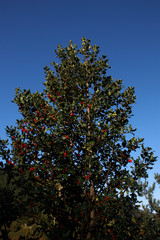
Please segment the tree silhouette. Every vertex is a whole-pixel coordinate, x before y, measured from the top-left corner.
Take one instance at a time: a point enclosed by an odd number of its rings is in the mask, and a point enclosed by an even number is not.
[[[133,215],[138,203],[137,196],[142,193],[142,187],[139,183],[139,179],[148,177],[147,172],[156,160],[151,148],[144,148],[143,139],[135,137],[135,131],[129,122],[132,112],[132,106],[136,98],[133,86],[124,90],[121,80],[113,80],[111,76],[106,75],[109,68],[108,59],[103,55],[99,57],[99,47],[91,44],[90,40],[82,38],[82,47],[78,49],[71,40],[68,47],[62,48],[59,44],[56,53],[60,63],[52,63],[54,70],[45,67],[46,82],[44,82],[45,90],[41,93],[37,92],[33,93],[28,90],[21,90],[17,87],[14,101],[18,106],[23,119],[18,120],[15,127],[7,127],[6,131],[11,141],[10,149],[4,140],[0,140],[0,155],[7,163],[1,168],[8,168],[7,172],[12,173],[13,192],[19,212],[19,218],[29,218],[35,225],[31,227],[34,231],[29,232],[28,239],[40,239],[43,235],[43,239],[85,239],[89,240],[98,239],[134,239],[131,233],[139,230]],[[141,156],[133,159],[132,153],[136,150],[141,147]],[[14,186],[19,193],[15,196]],[[8,208],[4,201],[3,209]],[[44,232],[40,235],[35,235],[39,232]]]

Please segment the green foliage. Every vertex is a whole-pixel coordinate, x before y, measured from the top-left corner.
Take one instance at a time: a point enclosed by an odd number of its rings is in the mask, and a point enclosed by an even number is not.
[[[44,84],[45,88],[44,93],[32,93],[28,90],[21,90],[17,87],[14,101],[18,106],[23,119],[18,120],[15,127],[7,127],[6,132],[11,141],[10,148],[7,141],[0,140],[0,155],[6,164],[2,164],[0,177],[1,181],[0,188],[1,194],[5,194],[1,205],[2,217],[8,212],[8,203],[14,212],[6,217],[1,226],[2,235],[8,234],[9,239],[96,239],[133,239],[133,233],[137,235],[140,229],[135,220],[135,211],[138,207],[137,202],[137,195],[142,194],[142,187],[139,183],[139,178],[147,178],[147,172],[156,160],[151,148],[144,148],[143,139],[135,137],[135,131],[128,121],[132,115],[132,105],[136,99],[133,87],[123,88],[121,79],[114,81],[111,76],[106,76],[109,66],[106,56],[99,57],[99,46],[91,45],[90,40],[82,38],[82,47],[78,49],[70,40],[69,47],[63,48],[59,45],[56,54],[59,59],[59,63],[52,62],[54,70],[45,67],[46,80]],[[140,157],[134,159],[132,154],[138,148],[142,149]]]
[[[145,207],[143,204],[143,209],[146,210],[147,210],[152,214],[153,212],[159,214],[160,212],[160,200],[156,200],[154,197],[155,188],[156,186],[156,182],[159,184],[160,184],[159,177],[160,179],[160,175],[159,174],[155,174],[155,180],[157,181],[152,184],[152,186],[149,186],[147,181],[146,181],[142,184],[143,190],[143,194],[148,202],[148,203]]]

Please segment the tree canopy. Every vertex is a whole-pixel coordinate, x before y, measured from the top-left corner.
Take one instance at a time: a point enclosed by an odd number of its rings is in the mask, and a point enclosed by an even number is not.
[[[124,88],[120,79],[115,80],[107,74],[110,67],[106,55],[99,56],[99,47],[91,44],[90,40],[82,38],[82,46],[78,49],[71,40],[65,49],[60,44],[55,52],[59,63],[52,62],[53,70],[46,66],[45,73],[44,91],[40,94],[37,90],[34,94],[29,90],[21,90],[17,87],[14,102],[19,108],[22,118],[16,122],[15,126],[7,127],[6,131],[11,143],[6,140],[0,140],[0,156],[6,163],[1,162],[0,176],[2,183],[0,187],[3,197],[0,205],[2,216],[6,215],[1,224],[1,234],[7,234],[12,239],[103,239],[138,239],[145,239],[139,235],[140,227],[135,220],[138,207],[137,196],[142,194],[143,187],[138,180],[149,177],[147,171],[151,169],[156,159],[151,148],[144,146],[144,139],[135,137],[136,129],[133,129],[129,121],[132,116],[132,106],[136,99],[134,87]],[[132,156],[137,149],[141,149],[141,154],[136,158]],[[8,216],[8,209],[13,209]]]

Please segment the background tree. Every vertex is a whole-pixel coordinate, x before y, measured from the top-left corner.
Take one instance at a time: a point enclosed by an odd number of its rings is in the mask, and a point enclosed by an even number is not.
[[[143,205],[143,209],[147,208],[151,214],[154,212],[158,213],[160,210],[160,200],[155,199],[154,196],[155,189],[156,185],[156,182],[159,184],[160,175],[159,174],[155,174],[155,180],[157,181],[152,184],[152,186],[149,186],[148,181],[145,181],[143,184],[143,193],[148,202],[147,206]]]
[[[0,154],[6,165],[15,164],[12,168],[13,176],[13,181],[19,192],[16,200],[20,210],[21,218],[27,217],[37,222],[45,235],[45,239],[107,239],[133,239],[131,232],[138,233],[139,229],[134,218],[138,195],[142,193],[142,187],[139,183],[139,179],[148,177],[147,172],[156,161],[151,148],[144,148],[143,139],[135,137],[135,131],[129,123],[129,119],[132,115],[132,105],[135,101],[134,88],[129,86],[125,91],[121,80],[114,81],[111,76],[106,76],[109,65],[105,55],[99,56],[99,46],[91,45],[90,40],[82,38],[82,47],[78,49],[70,40],[69,47],[63,48],[59,45],[56,54],[59,59],[59,63],[53,62],[54,71],[45,66],[46,81],[43,93],[36,92],[32,93],[28,90],[21,90],[17,87],[14,101],[19,107],[22,116],[15,127],[7,127],[6,131],[11,141],[11,148],[7,148],[7,142],[0,140]],[[141,157],[133,158],[131,154],[141,147]],[[32,239],[36,239],[36,230],[31,233]]]
[[[156,183],[154,182],[151,187],[149,186],[148,181],[144,181],[146,182],[142,183],[143,192],[143,196],[147,199],[148,203],[145,205],[142,204],[143,209],[140,210],[140,208],[136,213],[136,222],[139,224],[140,228],[138,239],[149,239],[153,237],[154,235],[154,239],[159,239],[160,237],[160,221],[159,208],[160,210],[159,202],[160,201],[154,198],[154,194]],[[159,174],[155,174],[155,179],[158,184],[159,182]]]

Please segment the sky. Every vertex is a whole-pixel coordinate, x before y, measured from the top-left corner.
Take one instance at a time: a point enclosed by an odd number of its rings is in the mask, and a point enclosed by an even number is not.
[[[149,171],[149,183],[152,184],[154,177],[154,173],[160,172],[160,79],[159,75],[160,57],[160,0],[109,0],[83,0],[79,1],[67,0],[60,0],[56,1],[52,0],[6,0],[0,2],[0,81],[1,85],[0,90],[0,138],[6,139],[5,127],[15,124],[17,118],[21,117],[15,104],[11,102],[14,98],[16,88],[29,89],[34,93],[37,89],[40,93],[45,88],[43,84],[45,80],[44,67],[49,66],[52,61],[57,61],[54,51],[59,43],[65,48],[71,39],[79,48],[81,45],[81,38],[85,37],[92,40],[92,43],[98,45],[101,51],[100,54],[107,55],[111,67],[109,74],[115,79],[122,79],[124,87],[134,86],[137,99],[133,107],[133,116],[131,120],[133,127],[137,128],[136,136],[144,138],[145,146],[149,146],[154,150],[158,160],[154,166],[153,170]],[[159,188],[156,188],[155,198],[159,196]]]

